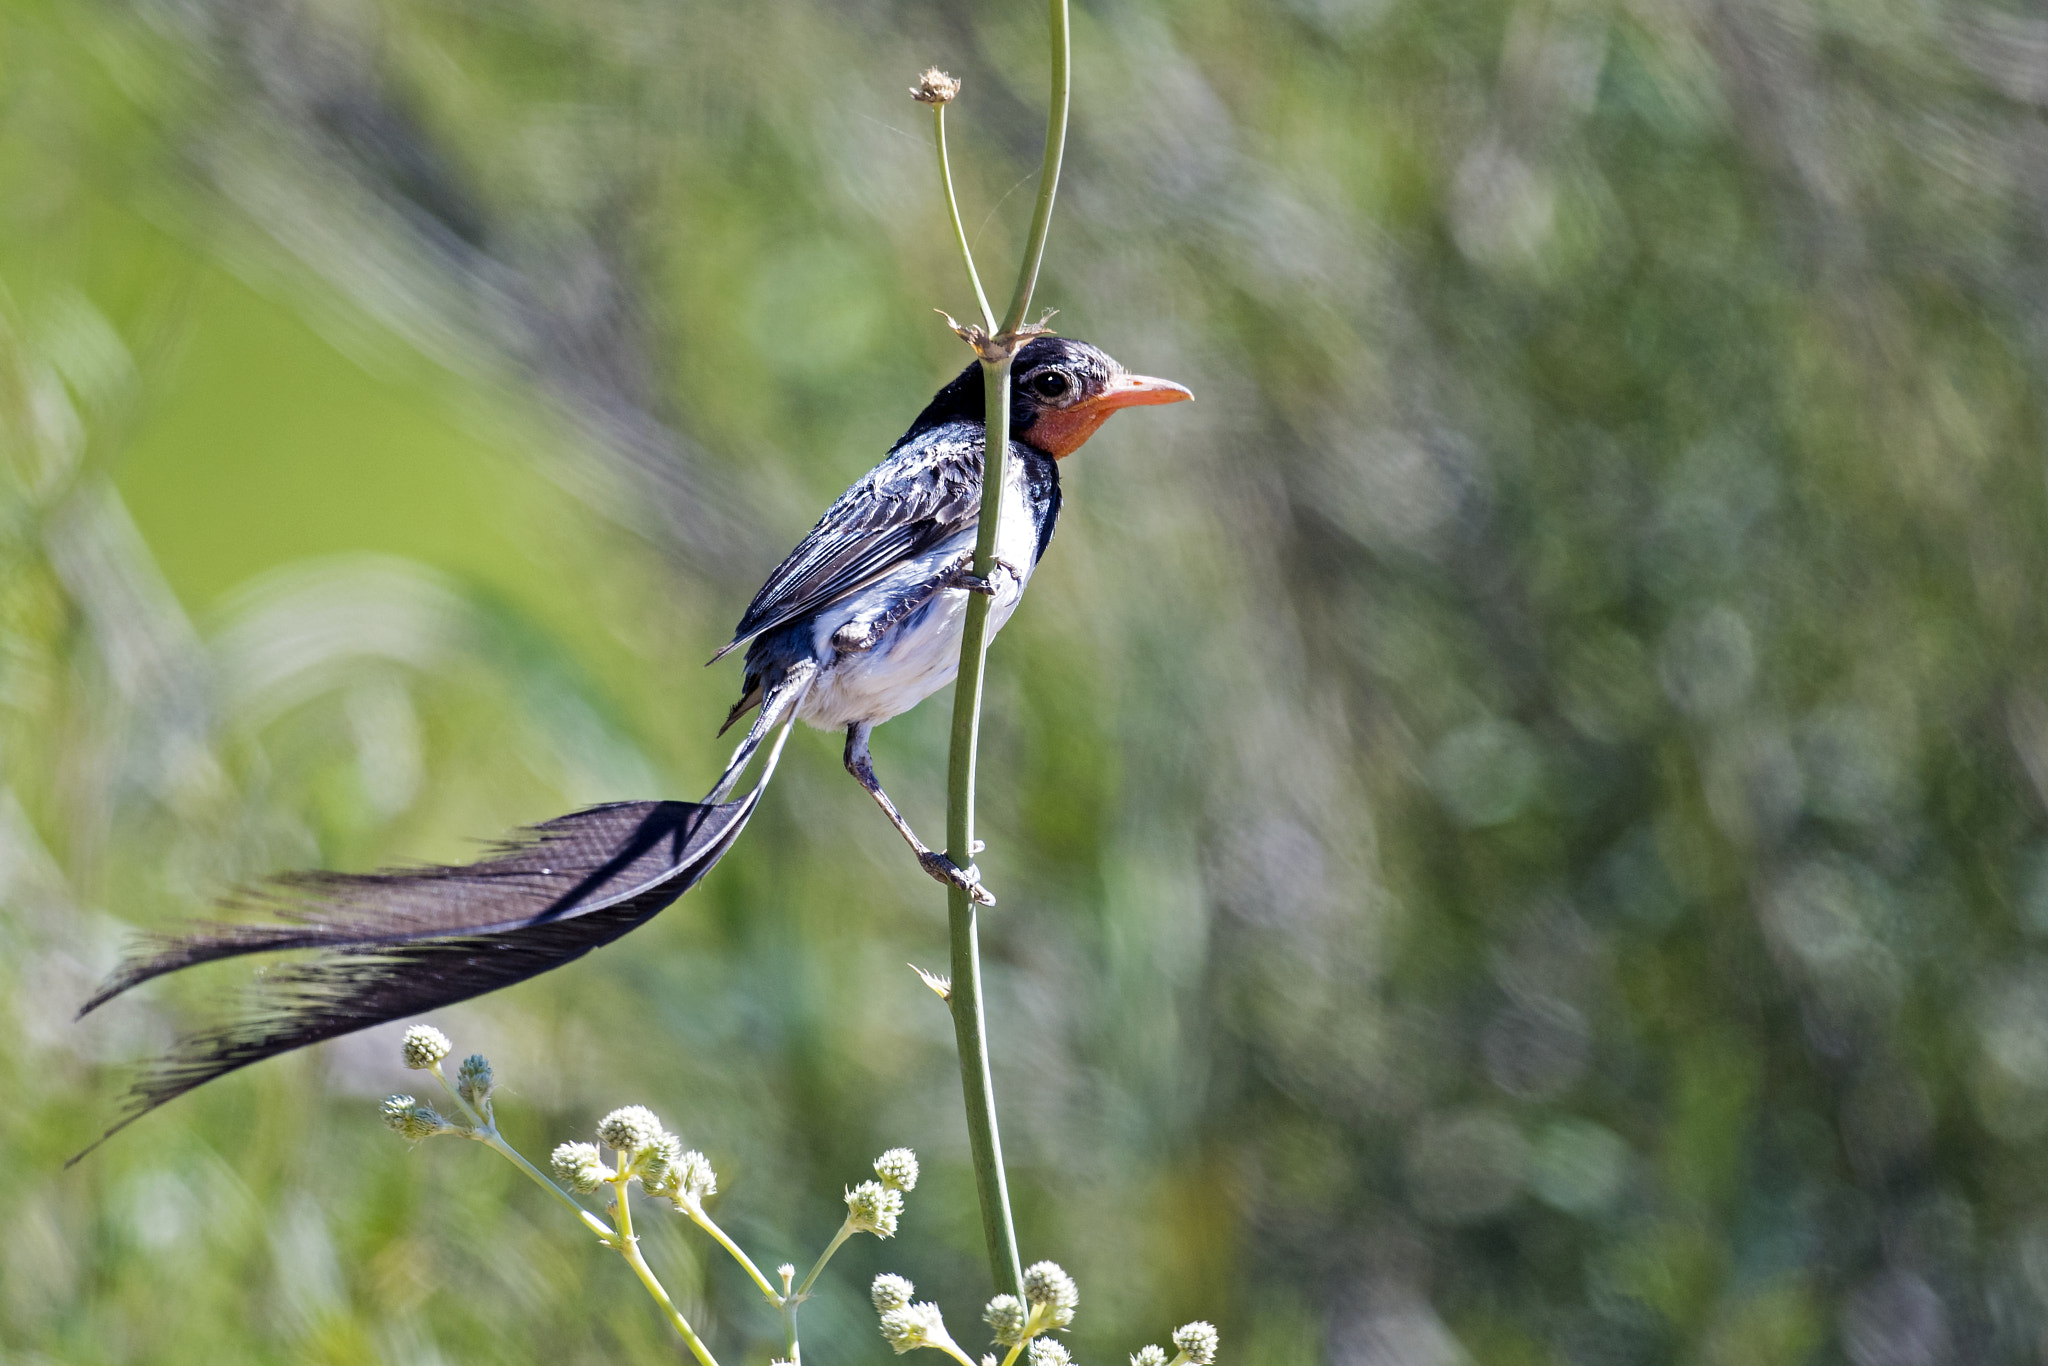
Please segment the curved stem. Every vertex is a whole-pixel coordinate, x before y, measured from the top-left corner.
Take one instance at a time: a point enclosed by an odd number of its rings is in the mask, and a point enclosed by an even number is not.
[[[613,1242],[616,1236],[610,1227],[583,1206],[503,1139],[496,1129],[493,1115],[485,1108],[474,1107],[447,1079],[440,1062],[431,1065],[432,1074],[459,1108],[470,1116],[474,1127],[471,1137],[504,1156],[540,1186],[555,1196],[577,1214],[586,1227],[607,1243]]]
[[[837,1250],[855,1232],[850,1217],[840,1228],[797,1289],[795,1297],[799,1302],[807,1296],[811,1288],[826,1265]]]
[[[1024,1299],[1022,1270],[1001,1150],[983,1010],[977,908],[962,888],[948,889],[952,979],[949,1004],[954,1021],[969,1134],[994,1283]],[[988,596],[974,593],[968,599],[955,692],[949,770],[947,854],[959,867],[969,867],[973,842],[978,736],[987,643]],[[1050,108],[1037,205],[1017,283],[1002,329],[1013,334],[1029,307],[1043,253],[1063,157],[1071,81],[1068,0],[1049,0],[1052,63]],[[993,565],[1008,455],[1011,354],[1006,345],[982,360],[986,404],[983,482],[973,573],[986,579]]]
[[[1013,331],[1022,324],[1035,289],[1059,181],[1068,122],[1071,75],[1071,60],[1068,0],[1049,0],[1051,95],[1046,136],[1036,206],[1015,289],[1003,322],[1003,331]]]
[[[986,329],[992,333],[996,327],[994,315],[978,274],[959,211],[950,169],[944,119],[946,104],[942,101],[932,104],[935,123],[935,141],[941,178],[953,231]]]
[[[780,1305],[781,1296],[744,1251],[695,1202],[683,1205],[684,1213],[710,1236],[736,1260],[771,1304]]]
[[[717,1361],[677,1308],[641,1254],[632,1229],[628,1190],[629,1181],[625,1173],[623,1155],[620,1175],[611,1182],[615,1192],[619,1231],[616,1246],[702,1366],[718,1366]]]

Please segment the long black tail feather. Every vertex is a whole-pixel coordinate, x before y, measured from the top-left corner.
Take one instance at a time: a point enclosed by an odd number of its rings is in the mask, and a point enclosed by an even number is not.
[[[80,1009],[81,1017],[142,982],[196,964],[258,952],[315,949],[314,958],[270,972],[228,1023],[187,1036],[138,1074],[118,1120],[68,1166],[150,1111],[185,1092],[250,1064],[318,1042],[495,991],[573,961],[642,924],[694,886],[731,848],[761,799],[789,735],[789,722],[817,673],[814,660],[782,668],[747,736],[706,802],[642,801],[595,806],[518,832],[481,861],[462,866],[431,865],[361,874],[314,872],[286,875],[229,904],[271,913],[270,924],[204,924],[196,934],[147,938]],[[725,799],[769,732],[781,726],[752,789],[738,801]]]
[[[563,863],[543,875],[589,889],[582,903],[555,896],[542,913],[512,927],[437,938],[408,933],[394,942],[336,949],[269,974],[235,1020],[186,1037],[141,1073],[129,1093],[120,1118],[68,1166],[156,1107],[226,1073],[307,1045],[486,994],[574,961],[644,923],[696,884],[729,850],[759,802],[761,788],[738,801],[715,806],[675,802],[624,803],[590,809],[535,828],[540,831],[581,830],[589,857],[580,869],[561,859],[566,840],[552,842],[550,855]],[[447,889],[459,901],[475,895],[470,881],[452,875],[470,870],[434,868],[360,878],[424,904],[434,889]],[[165,953],[134,981],[206,959],[195,955],[165,965]],[[486,869],[528,855],[532,845],[519,845],[519,851],[475,866]],[[620,830],[624,836],[600,853],[599,833]],[[209,957],[255,950],[233,946]]]

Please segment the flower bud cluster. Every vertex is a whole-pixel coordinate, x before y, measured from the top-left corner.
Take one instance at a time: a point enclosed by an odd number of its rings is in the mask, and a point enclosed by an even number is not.
[[[1041,1261],[1026,1269],[1024,1276],[1026,1299],[1033,1313],[1032,1317],[1041,1327],[1065,1328],[1072,1324],[1078,1301],[1078,1289],[1072,1277],[1053,1261]]]
[[[880,1181],[865,1181],[845,1193],[849,1222],[855,1231],[871,1233],[883,1238],[894,1237],[904,1203],[902,1191],[884,1186]]]
[[[874,1160],[873,1167],[884,1186],[895,1191],[908,1192],[914,1189],[919,1177],[919,1166],[915,1151],[906,1147],[898,1147],[887,1151]]]
[[[1164,1349],[1156,1345],[1147,1345],[1130,1356],[1130,1366],[1169,1366],[1169,1358]]]
[[[493,1070],[488,1059],[480,1054],[471,1054],[461,1064],[457,1072],[456,1087],[458,1095],[469,1104],[481,1108],[489,1102],[495,1084]]]
[[[410,1070],[425,1070],[434,1066],[451,1053],[452,1045],[444,1033],[431,1026],[420,1025],[409,1028],[403,1037],[402,1048],[404,1063]]]
[[[596,1146],[588,1143],[563,1143],[552,1152],[550,1165],[556,1177],[562,1184],[579,1193],[589,1194],[612,1175]]]
[[[393,1095],[386,1098],[381,1107],[382,1116],[387,1126],[409,1140],[418,1141],[440,1134],[459,1132],[458,1127],[410,1095]]]
[[[928,1301],[901,1305],[884,1311],[880,1315],[880,1331],[896,1354],[901,1355],[918,1348],[932,1348],[958,1355],[959,1350],[947,1331],[939,1306]]]
[[[1024,1305],[1012,1294],[999,1294],[990,1300],[984,1310],[984,1317],[996,1342],[1006,1346],[1017,1346],[1023,1342],[1027,1323],[1027,1312]]]
[[[1031,1341],[1028,1350],[1029,1366],[1072,1366],[1072,1356],[1065,1346],[1052,1338],[1040,1337]]]
[[[914,1284],[904,1277],[893,1273],[884,1273],[876,1277],[871,1286],[871,1298],[877,1313],[883,1313],[908,1306],[915,1292]]]
[[[1213,1366],[1219,1343],[1219,1335],[1214,1326],[1206,1321],[1195,1321],[1178,1328],[1173,1335],[1174,1344],[1193,1366]]]

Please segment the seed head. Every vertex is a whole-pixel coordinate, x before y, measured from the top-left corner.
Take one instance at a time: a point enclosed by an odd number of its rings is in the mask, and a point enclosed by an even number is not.
[[[1072,1366],[1072,1356],[1064,1345],[1048,1337],[1033,1338],[1028,1348],[1028,1358],[1031,1366]]]
[[[606,1146],[635,1158],[654,1145],[665,1133],[664,1127],[650,1109],[638,1105],[619,1108],[603,1117],[598,1127],[598,1138]]]
[[[480,1106],[488,1100],[494,1087],[494,1075],[490,1062],[482,1054],[472,1054],[463,1061],[458,1070],[456,1088],[462,1099],[473,1105]]]
[[[417,1141],[453,1130],[454,1126],[429,1107],[420,1103],[411,1095],[393,1095],[386,1098],[381,1107],[382,1116],[387,1126],[409,1140]]]
[[[1182,1326],[1174,1332],[1172,1339],[1176,1347],[1187,1356],[1194,1366],[1213,1366],[1219,1343],[1218,1333],[1215,1327],[1207,1321],[1195,1321]]]
[[[915,1289],[913,1283],[903,1276],[892,1273],[884,1273],[876,1277],[871,1286],[871,1299],[878,1314],[902,1308],[909,1304]]]
[[[899,1191],[891,1190],[876,1181],[865,1181],[845,1193],[849,1219],[855,1231],[872,1233],[883,1238],[894,1236],[903,1207],[903,1197]]]
[[[900,1355],[921,1347],[929,1347],[941,1350],[951,1347],[957,1351],[944,1324],[941,1311],[935,1303],[922,1302],[899,1306],[883,1311],[880,1317],[880,1330],[895,1352]]]
[[[1017,1346],[1023,1339],[1027,1316],[1025,1306],[1012,1294],[999,1294],[990,1300],[984,1309],[984,1318],[991,1329],[995,1341],[1006,1346]]]
[[[961,82],[932,66],[921,74],[918,85],[910,90],[914,99],[927,104],[945,105],[956,98],[961,88]]]
[[[636,1173],[647,1193],[652,1196],[670,1196],[676,1192],[683,1152],[681,1140],[673,1134],[663,1133],[636,1158]]]
[[[563,1184],[580,1193],[590,1193],[606,1180],[609,1174],[602,1156],[595,1145],[587,1143],[562,1143],[551,1154],[551,1166],[556,1176]]]
[[[1169,1366],[1169,1357],[1164,1349],[1156,1345],[1147,1345],[1129,1357],[1131,1366]]]
[[[1078,1303],[1078,1290],[1073,1278],[1054,1262],[1042,1261],[1026,1269],[1025,1276],[1026,1299],[1033,1308],[1043,1307],[1048,1311],[1047,1318],[1053,1327],[1064,1328],[1072,1323]]]
[[[444,1034],[432,1026],[421,1025],[409,1028],[403,1037],[402,1050],[404,1065],[410,1069],[423,1070],[430,1068],[450,1054],[453,1046]]]
[[[679,1210],[687,1210],[690,1205],[701,1206],[702,1202],[717,1191],[717,1180],[715,1172],[705,1155],[695,1149],[681,1154],[674,1164],[673,1188],[662,1192],[670,1197]]]
[[[913,1190],[919,1177],[919,1165],[914,1151],[906,1146],[888,1150],[874,1161],[874,1169],[884,1185],[893,1190],[907,1192]]]

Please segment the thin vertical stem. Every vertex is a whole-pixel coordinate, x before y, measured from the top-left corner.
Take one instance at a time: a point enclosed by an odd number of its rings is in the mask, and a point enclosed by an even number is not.
[[[932,106],[935,123],[935,140],[942,186],[946,197],[950,220],[981,315],[984,327],[992,333],[996,327],[996,320],[979,276],[963,226],[950,169],[945,127],[946,101],[935,101]]]
[[[1031,228],[1013,295],[1002,325],[1005,331],[1013,331],[1022,324],[1036,286],[1062,165],[1064,143],[1067,131],[1071,80],[1071,60],[1068,0],[1049,0],[1051,96],[1039,187]]]
[[[1022,1270],[1002,1156],[986,1034],[976,905],[962,888],[949,888],[952,981],[949,1002],[955,1026],[969,1134],[993,1278],[999,1287],[1023,1298]],[[1008,456],[1011,347],[1035,289],[1060,173],[1068,116],[1071,67],[1067,0],[1049,0],[1052,67],[1048,126],[1035,213],[1017,283],[1002,329],[981,359],[986,404],[983,482],[973,572],[988,579],[994,563]],[[987,643],[988,596],[974,593],[968,600],[955,693],[949,770],[948,857],[963,868],[972,858],[978,736]],[[963,234],[960,246],[973,271]]]

